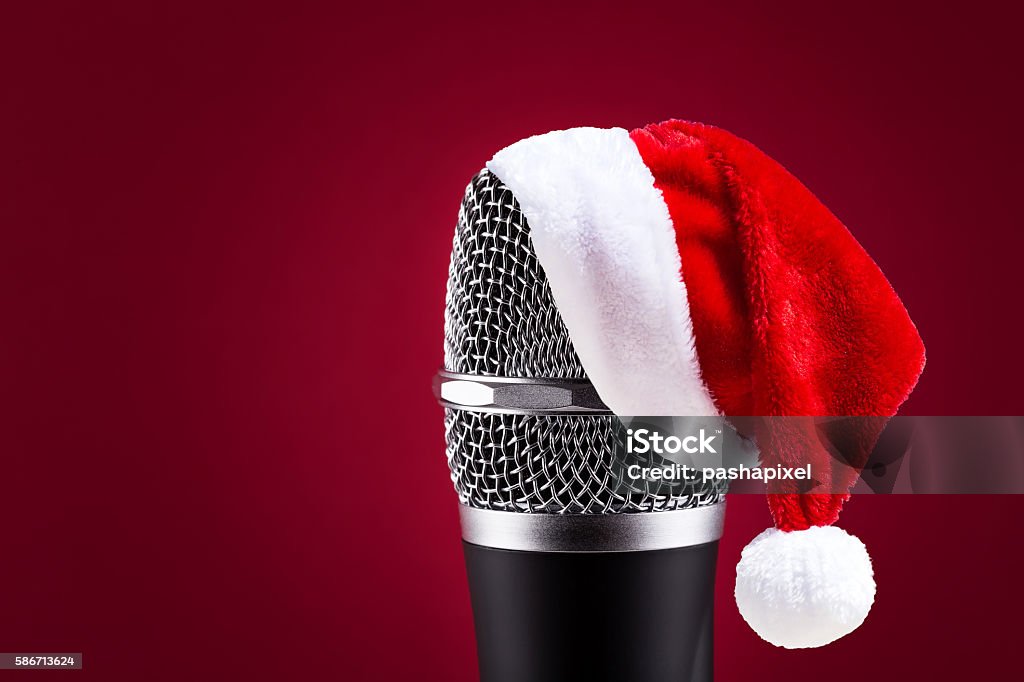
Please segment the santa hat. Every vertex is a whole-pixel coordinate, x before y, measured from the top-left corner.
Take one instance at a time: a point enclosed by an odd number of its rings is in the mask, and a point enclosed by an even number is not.
[[[924,365],[924,347],[905,309],[880,270],[842,224],[798,180],[754,146],[722,130],[690,122],[670,121],[635,130],[579,128],[527,138],[497,153],[487,166],[514,194],[530,227],[533,245],[580,360],[602,400],[618,415],[726,416],[892,416],[911,391]],[[857,474],[857,466],[835,466],[827,448],[807,439],[798,447],[764,419],[756,436],[763,466],[813,464],[815,479],[829,478],[828,494],[801,494],[795,483],[772,488],[768,500],[775,527],[760,534],[743,550],[734,593],[742,616],[764,640],[788,648],[817,647],[844,636],[862,623],[874,601],[875,585],[869,556],[860,540],[833,526]]]

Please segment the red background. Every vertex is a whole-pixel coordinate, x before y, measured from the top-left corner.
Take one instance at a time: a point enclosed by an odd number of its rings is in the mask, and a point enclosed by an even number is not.
[[[444,460],[441,416],[428,387],[440,360],[443,290],[452,229],[464,184],[495,150],[528,134],[582,124],[631,127],[676,116],[715,123],[753,141],[803,179],[856,234],[899,290],[929,349],[929,366],[906,411],[912,414],[1022,414],[1020,264],[1024,245],[1017,204],[1022,152],[1018,21],[976,1],[968,13],[941,4],[821,7],[740,6],[517,3],[334,6],[135,3],[34,3],[2,18],[0,107],[0,464],[0,651],[84,651],[87,679],[475,679],[475,658],[454,498]],[[870,675],[972,676],[1015,666],[1019,651],[1021,498],[857,497],[845,511],[842,524],[867,542],[876,560],[878,603],[860,631],[821,651],[784,652],[762,643],[741,623],[730,594],[739,548],[770,522],[762,499],[734,497],[720,559],[716,663],[721,680],[826,673],[832,680],[864,680]]]

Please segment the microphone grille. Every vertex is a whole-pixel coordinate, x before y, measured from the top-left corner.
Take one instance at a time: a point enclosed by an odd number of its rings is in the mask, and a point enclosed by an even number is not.
[[[483,170],[469,183],[461,206],[452,250],[446,299],[445,334],[445,367],[450,371],[479,375],[540,378],[585,378],[586,374],[574,349],[567,329],[555,305],[547,278],[535,254],[525,219],[512,192],[487,170]]]
[[[714,504],[721,500],[722,491],[712,482],[697,481],[679,482],[628,478],[626,469],[633,464],[643,467],[662,467],[669,463],[656,455],[624,455],[625,428],[615,416],[505,414],[445,409],[445,430],[449,468],[460,502],[475,508],[532,513],[576,513],[585,514],[670,511]]]
[[[445,409],[445,428],[449,468],[461,503],[477,508],[534,513],[610,513],[664,511],[696,507],[720,502],[722,492],[712,483],[631,480],[627,475],[628,465],[663,466],[667,463],[656,455],[623,457],[626,427],[612,415],[536,415]],[[482,376],[579,379],[587,378],[553,298],[547,278],[535,254],[526,221],[512,192],[487,170],[482,170],[469,183],[459,213],[449,270],[445,319],[445,368],[449,371]]]

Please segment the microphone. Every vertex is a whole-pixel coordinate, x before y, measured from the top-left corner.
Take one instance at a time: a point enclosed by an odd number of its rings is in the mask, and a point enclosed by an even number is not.
[[[726,481],[738,467],[690,467],[680,454],[740,458],[756,453],[765,474],[807,469],[808,477],[782,476],[766,490],[773,525],[747,544],[736,567],[735,596],[739,613],[761,639],[784,649],[821,647],[856,630],[869,615],[876,591],[871,559],[863,543],[835,524],[863,461],[838,461],[811,424],[790,424],[784,417],[849,416],[860,420],[855,443],[867,444],[910,394],[924,365],[924,346],[906,310],[884,275],[842,223],[783,167],[749,143],[719,128],[672,119],[633,130],[580,127],[525,138],[499,151],[472,181],[463,200],[453,245],[446,301],[445,364],[434,385],[446,413],[447,457],[457,491],[482,678],[486,682],[565,680],[699,680],[711,677],[712,590]]]
[[[724,489],[714,482],[632,479],[628,474],[629,465],[664,466],[665,460],[655,454],[623,456],[627,428],[601,401],[580,361],[533,246],[530,228],[516,197],[494,174],[484,169],[469,182],[459,213],[449,270],[445,309],[444,368],[434,380],[434,390],[445,410],[446,455],[457,495],[482,682],[564,682],[568,680],[653,682],[712,679],[713,593],[718,544],[724,520]]]

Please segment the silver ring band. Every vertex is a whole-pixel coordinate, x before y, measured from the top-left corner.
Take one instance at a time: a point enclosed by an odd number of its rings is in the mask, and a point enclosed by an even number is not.
[[[435,395],[443,406],[450,409],[512,414],[557,415],[608,415],[613,414],[602,401],[591,383],[584,379],[559,379],[483,376],[464,374],[441,370],[434,378],[433,387]]]
[[[620,552],[661,550],[699,545],[718,540],[723,533],[725,502],[688,509],[658,512],[609,514],[557,514],[521,513],[479,509],[460,504],[460,517],[463,539],[468,543],[506,550],[549,552]]]

